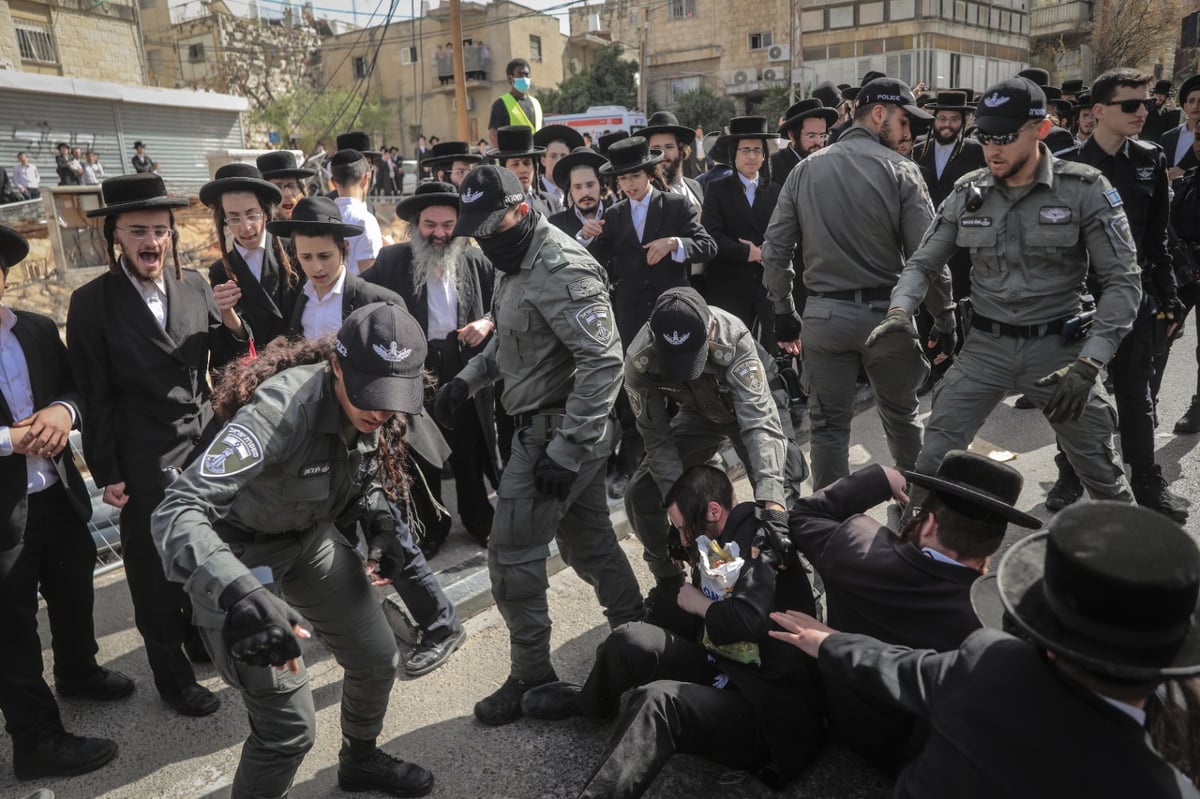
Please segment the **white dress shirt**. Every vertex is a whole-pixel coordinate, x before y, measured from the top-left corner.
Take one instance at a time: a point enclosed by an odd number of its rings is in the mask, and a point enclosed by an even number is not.
[[[24,165],[17,163],[13,169],[13,182],[19,189],[35,189],[40,187],[40,174],[36,165],[32,163],[28,165]]]
[[[935,166],[937,178],[940,179],[945,168],[949,161],[957,142],[953,142],[945,145],[935,141],[934,143],[935,151]]]
[[[656,190],[651,188],[640,201],[629,200],[634,227],[639,241],[643,240],[646,221],[650,204]],[[671,255],[672,261],[683,262],[686,256],[682,241],[679,237],[674,237],[678,243]]]
[[[235,240],[234,247],[238,253],[246,263],[250,271],[258,282],[262,283],[262,274],[264,254],[263,241],[260,240],[259,246],[252,250],[248,250]]]
[[[1195,131],[1189,129],[1187,124],[1185,123],[1179,126],[1180,134],[1177,141],[1171,165],[1176,167],[1192,147],[1195,141]]]
[[[564,191],[560,188],[547,176],[543,175],[540,179],[541,180],[543,192],[547,195],[557,200],[560,204],[565,203]]]
[[[446,274],[436,277],[432,277],[425,283],[428,312],[428,330],[427,337],[428,341],[443,340],[458,329],[458,301],[456,287]]]
[[[758,175],[753,179],[747,178],[739,172],[738,177],[742,185],[749,205],[753,206],[759,181]]]
[[[124,257],[122,257],[122,267],[126,275],[144,301],[161,328],[166,329],[168,309],[168,303],[164,280],[161,274],[153,281],[142,280],[129,270],[125,263]]]
[[[346,265],[349,272],[355,275],[359,274],[359,261],[375,259],[383,245],[380,227],[376,218],[363,201],[349,197],[338,197],[335,201],[341,213],[343,221],[348,224],[361,225],[364,229],[364,234],[347,239],[350,249]]]
[[[692,206],[699,212],[702,204],[699,197],[695,196],[692,191],[681,177],[678,182],[670,186],[671,192],[683,196],[688,199]]]
[[[27,360],[20,344],[12,330],[18,321],[13,311],[6,306],[0,305],[0,390],[15,421],[26,419],[35,412],[34,401]],[[39,492],[53,485],[60,480],[50,459],[26,455],[27,479],[27,492],[31,494]],[[10,426],[0,426],[0,457],[14,455]],[[63,405],[71,415],[72,427],[76,421],[75,410],[68,403],[50,403]]]
[[[308,299],[301,316],[301,325],[305,338],[316,339],[338,331],[342,324],[342,296],[348,267],[346,268],[324,298],[319,299],[311,282],[306,282],[303,287],[303,292]]]

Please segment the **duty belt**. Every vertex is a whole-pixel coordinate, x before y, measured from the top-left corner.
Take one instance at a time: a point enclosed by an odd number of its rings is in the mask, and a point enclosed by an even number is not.
[[[543,443],[548,442],[562,425],[565,414],[565,408],[547,408],[515,415],[513,419],[517,429],[528,427],[535,441]]]
[[[1061,333],[1064,323],[1071,317],[1066,317],[1046,323],[1031,325],[1014,325],[986,318],[975,312],[971,319],[971,327],[980,330],[996,335],[1015,338],[1038,338]]]
[[[841,291],[819,292],[810,292],[808,296],[812,297],[860,303],[891,301],[892,287],[875,287],[871,288]]]

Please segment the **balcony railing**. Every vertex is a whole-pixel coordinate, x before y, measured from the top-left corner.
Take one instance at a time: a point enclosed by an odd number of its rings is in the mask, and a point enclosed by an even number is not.
[[[1032,9],[1030,35],[1034,37],[1052,35],[1059,35],[1086,31],[1092,22],[1092,9],[1093,3],[1086,0],[1072,0],[1074,1],[1042,6]]]

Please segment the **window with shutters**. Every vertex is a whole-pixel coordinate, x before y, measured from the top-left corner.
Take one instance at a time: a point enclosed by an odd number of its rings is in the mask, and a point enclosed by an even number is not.
[[[400,51],[400,63],[403,65],[409,65],[417,62],[417,47],[403,47]]]
[[[22,60],[42,64],[58,64],[59,60],[52,27],[48,24],[36,22],[14,19],[13,23],[17,41]]]
[[[536,62],[540,62],[543,60],[542,51],[542,41],[540,36],[534,35],[529,35],[530,53],[530,60]]]
[[[696,0],[669,0],[669,13],[670,19],[686,19],[696,17]]]

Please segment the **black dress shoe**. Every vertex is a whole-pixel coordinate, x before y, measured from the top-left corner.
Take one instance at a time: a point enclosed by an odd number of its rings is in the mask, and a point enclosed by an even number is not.
[[[200,717],[211,715],[219,708],[220,700],[209,690],[198,684],[193,684],[186,687],[177,695],[170,696],[163,695],[163,700],[180,714],[185,716]]]
[[[583,711],[579,701],[581,689],[580,685],[564,681],[560,681],[539,686],[526,692],[521,699],[521,708],[523,715],[529,718],[551,721],[557,721],[581,715]]]
[[[429,673],[445,663],[453,652],[465,641],[467,636],[465,630],[460,629],[439,641],[428,641],[423,638],[410,655],[404,662],[404,668],[406,673],[411,676],[419,676]]]
[[[118,672],[98,666],[81,677],[68,679],[56,678],[55,689],[58,695],[64,697],[79,697],[96,701],[115,701],[126,697],[133,693],[135,686],[133,681],[125,675]]]
[[[36,778],[80,775],[96,770],[114,759],[118,751],[118,745],[110,740],[99,738],[88,738],[55,731],[41,733],[35,745],[31,747],[13,747],[13,765],[15,776],[20,780],[28,780]]]

